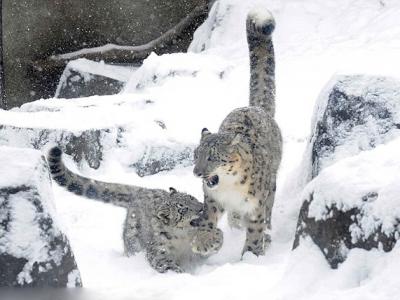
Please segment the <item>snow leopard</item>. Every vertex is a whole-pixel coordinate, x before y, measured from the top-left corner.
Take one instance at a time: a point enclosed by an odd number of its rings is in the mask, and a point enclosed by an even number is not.
[[[189,271],[203,260],[219,250],[223,242],[223,234],[219,229],[209,228],[202,229],[192,224],[193,220],[198,219],[203,209],[203,205],[194,197],[188,194],[180,192],[171,187],[168,191],[114,183],[103,182],[87,178],[74,173],[65,166],[62,159],[62,150],[58,147],[54,147],[48,152],[47,159],[53,180],[74,194],[107,203],[126,208],[127,212],[123,230],[124,254],[130,256],[140,251],[145,251],[148,262],[156,271],[163,273],[168,271],[183,272]]]
[[[246,240],[241,255],[248,251],[258,256],[265,254],[266,247],[270,244],[271,214],[275,196],[277,174],[282,156],[282,139],[280,130],[274,118],[275,110],[275,60],[272,36],[275,26],[275,21],[271,13],[267,10],[254,10],[248,14],[246,22],[247,38],[250,56],[250,93],[249,106],[233,110],[223,121],[217,133],[211,133],[206,127],[202,130],[200,143],[194,152],[195,165],[192,173],[203,180],[203,185],[205,209],[201,217],[195,222],[197,226],[208,228],[215,228],[221,215],[227,210],[229,225],[246,229]]]

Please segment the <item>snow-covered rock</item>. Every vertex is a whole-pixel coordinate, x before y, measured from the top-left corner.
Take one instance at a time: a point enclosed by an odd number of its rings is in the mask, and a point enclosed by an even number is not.
[[[317,108],[314,116],[312,137],[308,152],[312,159],[306,167],[309,172],[306,179],[311,179],[317,176],[322,169],[342,159],[373,148],[380,144],[385,143],[400,135],[400,81],[385,77],[362,75],[341,75],[333,78],[324,90],[317,102]]]
[[[85,59],[77,59],[68,63],[60,79],[55,96],[57,98],[68,98],[66,99],[85,97],[96,95],[110,95],[119,93],[123,88],[131,76],[133,68],[106,64],[103,62],[96,62]]]
[[[67,130],[40,128],[29,128],[4,125],[0,127],[0,145],[3,145],[23,148],[46,149],[55,144],[60,145],[65,153],[71,155],[75,162],[80,163],[86,162],[88,166],[95,169],[99,168],[103,157],[103,149],[104,145],[115,141],[117,137],[117,132],[110,129],[96,129],[70,132],[72,131]]]
[[[0,286],[25,286],[36,287],[40,286],[65,287],[81,286],[80,274],[76,264],[74,256],[68,240],[64,233],[60,229],[53,201],[53,194],[47,164],[44,158],[39,151],[6,147],[0,147],[0,282]]]
[[[185,167],[191,165],[193,162],[193,153],[194,149],[191,147],[183,145],[177,145],[176,147],[172,148],[166,146],[152,147],[147,147],[143,156],[139,160],[132,164],[137,174],[141,177],[158,173],[162,171],[168,171],[173,169],[177,166]]]
[[[310,236],[324,254],[331,266],[335,267],[345,260],[350,249],[359,248],[368,250],[376,248],[386,251],[392,250],[400,236],[400,161],[398,157],[400,150],[400,137],[387,144],[381,145],[376,148],[342,160],[322,170],[320,174],[306,186],[302,196],[305,200],[301,209],[294,248],[298,246],[302,237]]]
[[[72,99],[64,100],[60,99],[42,100],[27,104],[13,111],[0,111],[0,145],[16,147],[40,149],[46,152],[51,146],[58,145],[81,167],[87,166],[93,169],[99,169],[107,156],[119,162],[123,167],[132,169],[140,176],[155,174],[161,171],[170,170],[179,165],[187,166],[192,163],[193,144],[175,139],[169,132],[169,123],[146,115],[146,111],[155,105],[153,101],[145,98],[135,99],[131,96],[126,96],[126,101],[123,96],[105,99],[101,97],[82,98],[80,101]]]
[[[400,201],[398,197],[400,191],[397,187],[400,179],[400,164],[398,158],[400,147],[400,82],[389,78],[358,75],[352,76],[341,76],[334,78],[322,94],[318,102],[313,122],[314,129],[303,166],[307,173],[305,178],[312,181],[308,183],[302,195],[303,202],[299,216],[294,247],[298,247],[303,237],[309,236],[321,250],[330,264],[334,268],[344,261],[350,249],[355,248],[369,249],[378,248],[388,252],[393,248],[399,237],[400,210],[398,208]]]

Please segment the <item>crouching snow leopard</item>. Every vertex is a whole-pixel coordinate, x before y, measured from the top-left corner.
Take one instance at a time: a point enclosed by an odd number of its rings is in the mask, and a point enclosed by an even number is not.
[[[275,105],[275,66],[273,45],[271,36],[275,26],[275,22],[269,11],[255,11],[249,13],[246,24],[248,44],[250,52],[250,103],[248,107],[235,109],[225,118],[220,127],[218,133],[210,133],[205,127],[202,131],[200,144],[196,149],[194,154],[195,160],[194,174],[203,179],[203,188],[205,196],[205,209],[202,217],[197,220],[197,225],[206,228],[215,228],[219,218],[224,211],[228,211],[228,220],[232,226],[243,226],[247,229],[246,240],[242,253],[249,251],[257,255],[264,255],[266,246],[270,241],[270,236],[264,232],[271,227],[271,211],[275,196],[277,172],[281,161],[282,141],[280,130],[274,119]]]
[[[192,220],[197,219],[203,210],[203,204],[193,197],[187,194],[179,192],[171,187],[169,192],[157,189],[149,189],[135,186],[103,182],[83,177],[70,171],[61,160],[62,151],[56,146],[50,150],[47,158],[53,179],[60,185],[66,188],[73,193],[93,199],[123,207],[128,209],[123,231],[124,253],[129,256],[144,250],[148,261],[153,268],[161,273],[171,270],[177,272],[187,271],[205,258],[219,250],[223,242],[222,232],[218,229],[202,229],[191,224]]]

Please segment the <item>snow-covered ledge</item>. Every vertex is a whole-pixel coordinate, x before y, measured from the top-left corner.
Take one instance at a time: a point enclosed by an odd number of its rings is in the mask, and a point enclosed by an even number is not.
[[[68,239],[60,229],[53,201],[53,194],[46,160],[39,151],[28,149],[23,149],[0,146],[0,278],[0,287],[14,286],[43,287],[49,286],[56,287],[69,287],[82,286],[79,272]]]
[[[21,108],[10,111],[0,110],[0,146],[10,146],[14,147],[39,149],[45,152],[52,146],[57,145],[77,163],[79,167],[97,169],[110,157],[118,162],[122,167],[133,170],[140,176],[152,175],[161,171],[170,170],[178,166],[189,166],[192,162],[193,144],[174,138],[170,131],[170,122],[165,122],[158,113],[154,114],[156,102],[141,95],[119,95],[117,96],[99,96],[77,99],[61,99],[41,100],[23,105]],[[171,114],[166,111],[165,116],[171,118]]]

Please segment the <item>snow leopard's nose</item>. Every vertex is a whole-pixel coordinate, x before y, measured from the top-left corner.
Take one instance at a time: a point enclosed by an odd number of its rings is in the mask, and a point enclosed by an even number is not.
[[[196,167],[195,167],[193,171],[194,175],[198,177],[203,177],[204,174]]]
[[[193,227],[199,227],[200,223],[200,218],[195,218],[197,219],[194,219],[190,221],[190,225]]]

